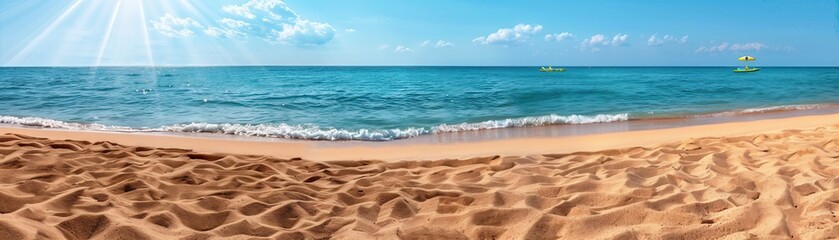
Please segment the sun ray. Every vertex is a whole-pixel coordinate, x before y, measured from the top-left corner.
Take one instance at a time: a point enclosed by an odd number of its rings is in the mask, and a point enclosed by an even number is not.
[[[151,43],[149,35],[149,30],[146,23],[147,21],[144,9],[143,3],[142,1],[138,3],[139,5],[139,9],[141,17],[142,34],[145,42],[146,54],[149,62],[149,66],[151,66],[153,70],[155,65],[154,60],[151,47]]]
[[[114,25],[117,16],[121,6],[122,0],[118,0],[115,7],[112,15],[107,29],[102,41],[98,54],[95,66],[97,67],[101,66],[101,63],[105,49],[108,44]]]
[[[51,34],[59,24],[63,22],[65,18],[73,12],[76,8],[83,0],[78,0],[68,8],[57,18],[43,31],[35,38],[31,41],[6,64],[9,65],[19,63],[19,61],[28,56],[30,52],[42,42],[44,38]]]
[[[62,37],[63,41],[52,44],[55,50],[52,51],[52,55],[50,59],[50,65],[73,65],[75,66],[88,65],[93,61],[87,62],[78,61],[68,62],[67,60],[76,56],[79,52],[94,53],[89,48],[95,49],[95,45],[88,45],[84,43],[91,41],[85,37],[85,33],[91,29],[99,23],[103,22],[102,17],[107,17],[106,11],[102,11],[101,5],[91,1],[85,1],[68,17],[66,23],[60,25],[54,34]],[[46,41],[50,41],[55,37],[49,36]],[[93,56],[86,56],[86,58],[93,59]],[[78,35],[66,33],[81,33]]]

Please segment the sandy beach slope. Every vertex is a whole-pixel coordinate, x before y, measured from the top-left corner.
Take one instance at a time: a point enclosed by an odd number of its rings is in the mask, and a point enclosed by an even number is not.
[[[47,139],[7,133],[0,137],[0,239],[168,239],[249,238],[294,239],[534,239],[669,238],[710,239],[785,238],[820,239],[839,234],[839,124],[834,123],[818,127],[737,136],[688,138],[650,147],[630,147],[599,151],[517,156],[488,156],[460,159],[386,161],[374,160],[320,161],[241,154],[219,154],[182,149],[129,146],[113,142]],[[788,126],[800,124],[786,118]],[[635,136],[643,142],[645,135]]]

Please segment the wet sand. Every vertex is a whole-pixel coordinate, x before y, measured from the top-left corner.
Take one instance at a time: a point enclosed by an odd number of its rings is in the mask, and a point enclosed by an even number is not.
[[[586,128],[604,128],[612,130],[613,126],[632,126],[636,128],[622,131],[588,134],[590,130],[580,130],[581,135],[541,136],[533,132],[540,132],[538,128],[502,129],[502,131],[525,131],[534,135],[530,137],[521,137],[506,135],[496,135],[490,130],[485,133],[476,132],[468,134],[491,134],[467,139],[463,139],[457,136],[429,136],[436,139],[426,139],[383,142],[350,142],[302,141],[262,138],[249,138],[230,136],[210,137],[206,134],[185,135],[80,131],[56,129],[5,127],[0,127],[0,133],[12,133],[56,139],[74,139],[92,141],[109,141],[127,145],[172,148],[190,149],[201,152],[259,155],[265,155],[286,158],[301,158],[320,161],[341,160],[422,160],[446,158],[465,158],[487,155],[521,155],[586,151],[639,146],[652,147],[662,143],[708,136],[728,136],[752,134],[791,129],[806,129],[839,123],[839,114],[826,114],[777,118],[764,118],[772,115],[759,115],[759,120],[727,122],[701,125],[678,125],[679,119],[657,120],[617,123],[557,126],[552,129],[567,128],[571,129]],[[675,124],[673,128],[638,130],[646,127]],[[545,132],[553,127],[544,127]]]

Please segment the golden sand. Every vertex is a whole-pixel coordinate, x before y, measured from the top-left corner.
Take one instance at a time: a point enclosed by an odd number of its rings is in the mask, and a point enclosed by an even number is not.
[[[158,147],[128,146],[106,141],[62,140],[30,137],[12,133],[0,134],[0,239],[166,239],[249,238],[306,239],[317,238],[356,239],[570,239],[633,238],[648,239],[671,238],[704,239],[788,238],[819,239],[839,234],[839,148],[839,118],[828,116],[768,120],[741,125],[748,129],[729,129],[731,133],[759,130],[762,123],[767,133],[738,136],[690,138],[669,142],[672,129],[599,135],[603,137],[634,135],[641,146],[657,136],[666,143],[657,146],[617,148],[601,151],[515,156],[494,156],[492,148],[484,149],[485,157],[433,160],[364,160],[320,161],[272,156],[215,153],[173,148],[158,148],[162,142],[131,142]],[[820,127],[781,131],[770,130],[780,126],[799,126],[833,121]],[[712,136],[719,125],[689,128]],[[64,131],[65,137],[89,139],[85,134]],[[154,136],[176,142],[186,138]],[[358,149],[343,148],[328,151],[363,151]],[[124,139],[141,135],[119,135]],[[463,149],[471,155],[475,149]]]

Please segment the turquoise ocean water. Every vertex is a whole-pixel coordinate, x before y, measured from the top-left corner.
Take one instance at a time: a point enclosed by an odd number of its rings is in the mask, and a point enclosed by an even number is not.
[[[195,132],[317,140],[391,140],[438,133],[503,128],[566,124],[590,124],[638,119],[705,116],[719,114],[739,114],[769,111],[821,108],[839,104],[839,68],[766,68],[754,73],[732,73],[733,67],[615,67],[571,68],[561,73],[540,73],[537,67],[172,67],[34,68],[0,68],[0,123],[43,127],[106,131]]]

